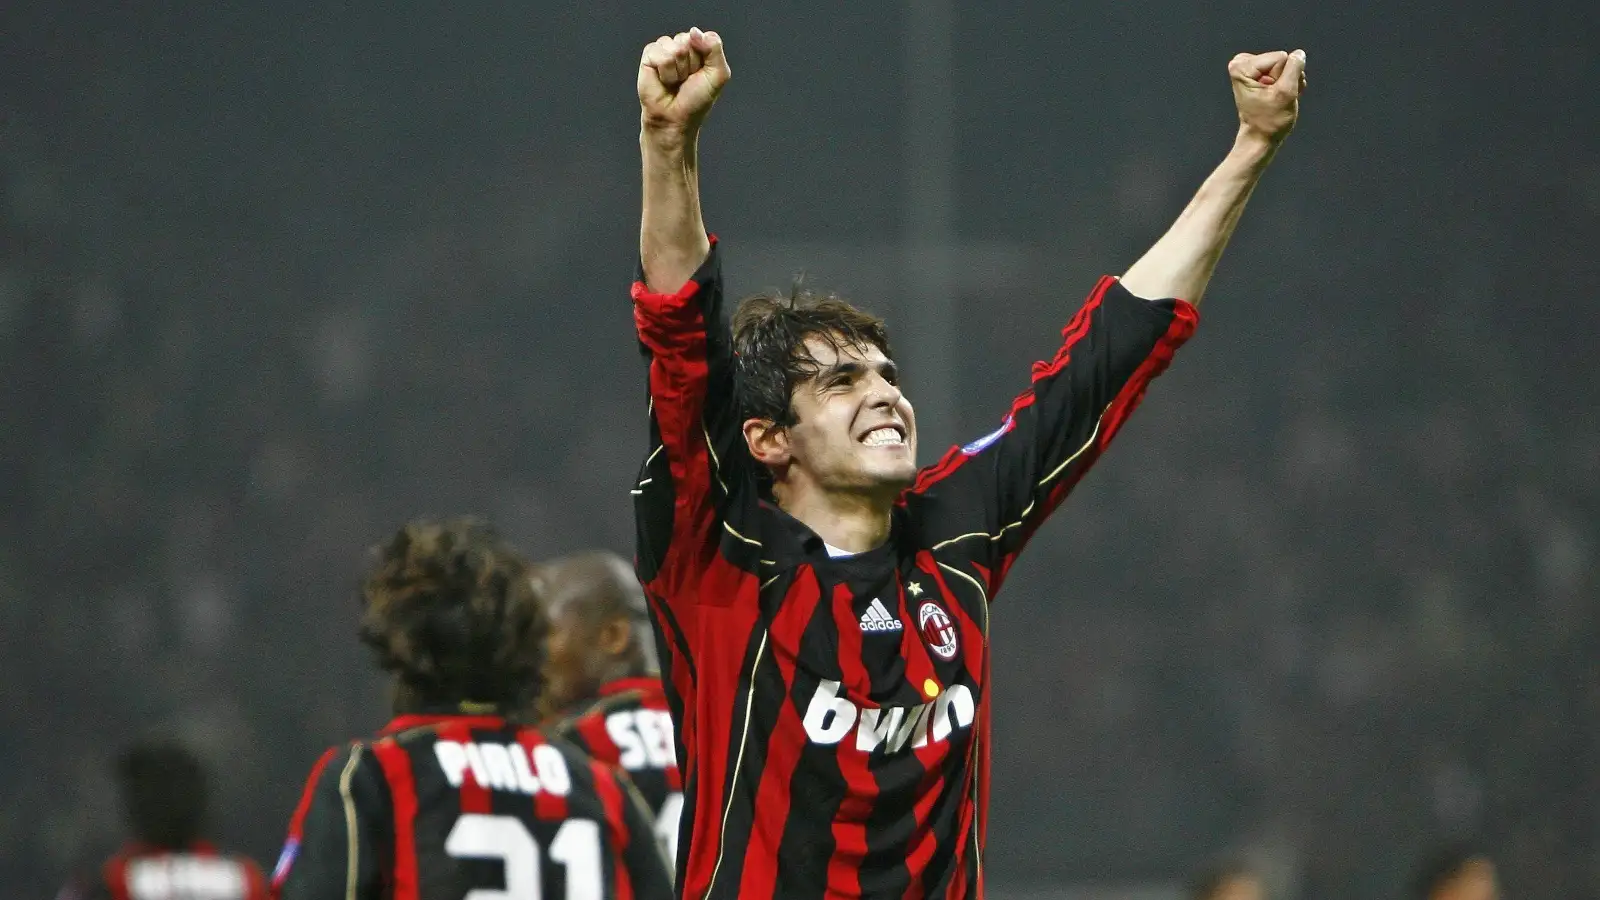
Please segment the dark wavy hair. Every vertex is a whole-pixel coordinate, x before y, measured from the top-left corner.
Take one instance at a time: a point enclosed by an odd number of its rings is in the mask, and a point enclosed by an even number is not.
[[[485,522],[470,518],[419,520],[407,524],[375,552],[377,559],[362,588],[364,608],[360,631],[361,640],[374,650],[379,666],[395,678],[394,702],[397,713],[472,703],[493,704],[509,712],[525,710],[537,700],[544,683],[542,672],[549,624],[545,605],[533,589],[528,561],[501,540]]]
[[[805,344],[808,337],[817,337],[831,344],[835,349],[876,347],[888,357],[893,357],[883,319],[857,308],[833,293],[819,294],[802,288],[798,281],[786,296],[775,292],[754,295],[740,302],[732,318],[733,345],[736,357],[738,403],[741,417],[767,419],[782,428],[797,423],[791,399],[796,386],[815,375],[820,366]]]
[[[168,742],[150,742],[127,748],[116,760],[115,775],[130,826],[137,841],[163,849],[182,849],[200,838],[205,819],[208,795],[206,772],[200,760],[183,746]]]

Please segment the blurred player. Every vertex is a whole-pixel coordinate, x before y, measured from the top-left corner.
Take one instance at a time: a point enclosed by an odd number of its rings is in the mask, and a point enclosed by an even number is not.
[[[206,773],[200,761],[184,747],[169,743],[150,743],[129,748],[117,761],[116,776],[133,840],[104,865],[98,877],[70,887],[59,894],[60,900],[260,900],[266,896],[265,879],[259,867],[248,858],[221,854],[202,838],[207,805]]]
[[[1415,879],[1412,894],[1418,900],[1497,900],[1500,896],[1496,869],[1490,857],[1480,849],[1472,847],[1451,847],[1438,852],[1426,860],[1420,868]]]
[[[645,600],[631,564],[611,553],[590,553],[563,558],[536,566],[535,584],[549,606],[551,623],[548,702],[561,719],[549,731],[574,743],[598,759],[626,769],[654,815],[658,837],[669,860],[676,860],[677,829],[683,800],[672,725],[660,679]]]
[[[477,522],[458,520],[409,523],[383,548],[365,583],[361,636],[393,678],[395,717],[378,737],[333,748],[318,761],[293,819],[272,885],[282,898],[430,900],[616,897],[655,900],[671,896],[670,880],[646,811],[624,774],[516,720],[539,701],[549,622],[525,561]]]
[[[1025,543],[1104,450],[1195,325],[1198,304],[1250,194],[1297,118],[1304,59],[1299,51],[1236,56],[1228,67],[1239,122],[1234,145],[1169,231],[1122,276],[1102,278],[993,431],[918,472],[915,415],[900,382],[882,321],[835,298],[753,297],[729,317],[717,248],[706,233],[699,197],[698,133],[730,71],[721,38],[697,29],[650,43],[637,69],[643,175],[639,278],[633,289],[635,330],[649,359],[650,447],[635,489],[639,573],[657,621],[669,700],[684,752],[685,802],[680,837],[680,889],[688,897],[981,897],[988,760],[989,604]],[[850,42],[851,35],[824,35],[797,42],[788,77],[800,79],[815,47]]]
[[[1260,876],[1252,867],[1240,862],[1227,862],[1203,871],[1192,883],[1189,895],[1193,900],[1265,900],[1266,892]]]

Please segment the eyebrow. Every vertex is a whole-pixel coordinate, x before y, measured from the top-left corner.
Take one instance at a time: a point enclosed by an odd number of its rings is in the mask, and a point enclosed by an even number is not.
[[[869,369],[868,364],[853,360],[835,363],[820,370],[813,376],[813,380],[818,383],[827,381],[838,375],[847,375],[854,379]],[[898,377],[898,367],[894,361],[886,359],[871,364],[870,368],[874,369],[887,380],[892,382]]]

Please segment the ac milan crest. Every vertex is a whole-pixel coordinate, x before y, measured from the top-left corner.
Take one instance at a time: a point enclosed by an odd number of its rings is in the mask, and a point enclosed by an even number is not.
[[[956,627],[947,613],[933,601],[927,601],[921,605],[918,616],[919,628],[923,640],[936,655],[945,660],[954,660],[958,650],[958,639]]]

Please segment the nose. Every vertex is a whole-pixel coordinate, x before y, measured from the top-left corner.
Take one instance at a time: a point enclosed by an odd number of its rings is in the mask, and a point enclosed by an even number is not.
[[[879,375],[873,375],[869,396],[869,404],[875,408],[893,408],[899,404],[903,396],[899,387]]]

